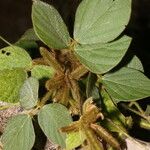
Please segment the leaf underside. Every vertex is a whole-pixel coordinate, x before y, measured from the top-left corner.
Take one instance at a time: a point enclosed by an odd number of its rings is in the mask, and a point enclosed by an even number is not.
[[[150,81],[144,74],[137,70],[131,68],[127,68],[125,67],[121,69],[120,70],[113,73],[109,73],[103,76],[102,81],[106,89],[110,95],[113,99],[113,100],[117,102],[122,101],[133,101],[148,97],[150,96]]]
[[[22,86],[20,90],[20,95],[19,93],[20,97],[20,103],[22,107],[26,109],[30,109],[34,107],[35,106],[36,106],[38,99],[39,81],[38,83],[38,80],[35,78],[31,77],[27,79]]]

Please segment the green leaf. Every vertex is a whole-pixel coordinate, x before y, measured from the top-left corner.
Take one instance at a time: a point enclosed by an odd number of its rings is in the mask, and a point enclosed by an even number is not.
[[[112,120],[111,121],[121,128],[122,128],[122,130],[126,131],[125,129],[126,123],[126,119],[124,115],[120,112],[116,105],[115,105],[110,97],[107,92],[103,89],[102,91],[101,89],[102,101],[102,106],[103,110],[107,115],[108,118]],[[117,132],[116,128],[114,128],[111,124],[110,127],[108,123],[108,128],[109,128],[112,130],[110,131]]]
[[[35,139],[35,135],[33,126],[31,117],[27,115],[23,114],[24,115],[19,115],[14,117],[10,120],[9,121],[4,132],[2,136],[2,143],[4,147],[4,150],[31,150],[31,149],[33,146]]]
[[[86,94],[87,98],[93,97],[92,98],[94,99],[92,100],[96,100],[100,99],[100,97],[99,90],[95,84],[97,80],[97,76],[94,74],[90,72],[87,79],[86,86]]]
[[[27,79],[26,80],[22,86],[20,92],[20,102],[22,107],[26,109],[30,109],[34,107],[35,106],[36,106],[38,99],[39,81],[38,83],[38,80],[35,78],[31,77]]]
[[[138,70],[142,72],[144,72],[144,69],[142,64],[138,57],[134,56],[131,60],[127,65],[127,67],[132,68]]]
[[[35,65],[31,71],[32,78],[33,77],[34,77],[40,80],[40,79],[47,78],[48,78],[48,79],[53,77],[55,72],[53,68],[49,66],[41,65],[36,65],[36,67]]]
[[[31,67],[32,63],[32,60],[28,53],[23,49],[19,47],[15,46],[9,46],[7,47],[6,47],[2,49],[0,49],[0,70],[8,69],[21,68],[27,69]]]
[[[22,69],[15,69],[13,70],[6,70],[0,71],[0,87],[1,85],[0,92],[0,101],[10,102],[11,103],[15,103],[19,101],[19,93],[20,89],[27,77],[27,76],[26,72]]]
[[[77,131],[79,132],[72,132],[67,134],[66,143],[66,148],[67,150],[71,150],[79,146],[85,141],[86,137],[82,131]]]
[[[72,121],[71,117],[66,107],[60,104],[56,103],[52,104],[49,104],[44,106],[41,110],[38,116],[38,118],[39,124],[46,136],[56,144],[60,145],[63,148],[67,147],[66,146],[65,142],[66,138],[65,134],[59,131],[61,127],[68,126]]]
[[[21,37],[19,41],[27,40],[30,41],[38,41],[39,39],[36,35],[33,28],[31,28],[27,30]]]
[[[78,58],[82,64],[83,64],[92,72],[100,74],[107,72],[117,65],[121,60],[122,58],[125,54],[130,44],[131,40],[132,39],[126,36],[123,36],[123,37],[116,41],[110,43],[104,44],[83,45],[76,45],[75,49],[75,53]]]
[[[128,23],[130,17],[131,9],[131,0],[83,0],[79,6],[77,10],[76,16],[75,18],[74,37],[76,41],[82,44],[86,44],[103,43],[110,41],[111,41],[120,35],[121,33],[125,28],[125,27]]]
[[[32,12],[32,20],[34,29],[37,35],[41,40],[43,42],[48,46],[51,48],[60,49],[67,48],[69,44],[70,40],[70,37],[67,28],[62,19],[60,15],[56,9],[52,6],[40,1],[36,1],[33,3]]]
[[[117,102],[122,101],[134,101],[140,99],[145,98],[150,96],[150,81],[144,74],[137,70],[129,68],[125,68],[125,67],[115,72],[109,73],[105,75],[102,77],[102,81],[106,89],[113,99],[113,100]]]
[[[15,45],[23,48],[28,50],[29,49],[38,48],[38,44],[35,42],[40,40],[39,39],[36,35],[33,29],[34,28],[31,28],[27,30],[15,44]]]

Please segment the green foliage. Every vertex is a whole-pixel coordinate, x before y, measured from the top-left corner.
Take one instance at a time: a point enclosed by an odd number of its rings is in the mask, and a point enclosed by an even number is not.
[[[6,47],[2,49],[0,49],[0,70],[8,69],[21,68],[25,69],[29,69],[31,66],[32,61],[31,58],[27,52],[23,49],[19,47],[15,46],[10,46]]]
[[[31,117],[29,115],[23,114],[24,115],[19,115],[12,118],[8,123],[4,133],[2,136],[2,141],[4,148],[4,150],[30,150],[32,147],[34,143],[35,139],[35,135]]]
[[[105,43],[114,40],[125,28],[125,27],[128,23],[131,11],[131,0],[124,0],[126,1],[120,0],[114,0],[116,1],[110,0],[92,0],[94,1],[88,0],[83,0],[79,6],[77,10],[75,21],[74,33],[74,37],[76,41],[82,44],[86,44]]]
[[[72,121],[71,117],[68,111],[63,105],[59,104],[55,103],[57,104],[52,104],[46,105],[42,108],[38,116],[38,118],[39,124],[46,136],[50,139],[56,144],[58,144],[62,147],[65,148],[66,146],[65,141],[66,137],[65,134],[60,132],[60,128],[65,126],[69,125]]]
[[[38,80],[35,78],[29,77],[31,78],[26,79],[26,80],[22,86],[20,92],[20,103],[22,107],[26,109],[30,109],[34,107],[35,106],[36,106],[38,100],[38,96],[39,84]]]
[[[40,79],[47,78],[52,78],[53,77],[55,72],[53,68],[49,66],[41,65],[35,65],[31,71],[31,76],[36,78],[40,80]]]
[[[100,150],[104,148],[120,149],[120,144],[117,140],[117,138],[124,140],[124,137],[128,137],[127,131],[128,127],[132,128],[128,122],[132,120],[132,115],[138,116],[141,121],[137,123],[141,128],[149,129],[149,105],[145,112],[136,101],[150,96],[150,80],[145,76],[143,67],[139,59],[135,56],[129,60],[127,51],[130,45],[132,39],[123,33],[124,30],[129,21],[131,12],[131,0],[82,0],[77,9],[74,26],[73,37],[71,38],[66,26],[61,16],[53,6],[38,0],[34,0],[32,8],[32,15],[33,29],[29,29],[14,46],[1,37],[0,39],[11,45],[0,50],[0,101],[15,103],[19,101],[23,110],[22,114],[14,117],[8,122],[6,129],[2,136],[2,144],[5,150],[29,150],[33,149],[35,137],[34,131],[32,123],[32,118],[36,119],[37,115],[37,122],[44,133],[53,143],[57,144],[62,148],[70,150],[82,145],[83,149],[89,149]],[[32,60],[29,54],[22,48],[29,49],[39,49],[41,56]],[[119,103],[121,108],[132,112],[130,117],[126,117],[122,114],[116,104]],[[43,41],[42,47],[38,48],[36,41]],[[116,136],[111,135],[111,132],[116,132]]]
[[[70,38],[69,34],[67,30],[67,28],[58,12],[57,11],[54,7],[40,1],[36,1],[33,3],[32,12],[32,18],[34,29],[38,37],[47,45],[51,48],[60,49],[66,48],[69,46]]]
[[[15,103],[19,101],[19,92],[22,85],[26,79],[27,77],[26,72],[22,69],[15,69],[13,70],[6,70],[0,71],[0,86],[1,84],[0,93],[0,100],[3,101],[13,103]]]
[[[142,64],[140,60],[139,60],[137,56],[134,56],[128,64],[127,67],[132,68],[138,70],[142,72],[144,72],[144,69]]]
[[[142,73],[137,70],[129,68],[123,68],[116,72],[109,73],[103,76],[102,81],[103,79],[103,84],[104,84],[109,94],[110,94],[114,101],[118,102],[121,101],[133,101],[147,97],[149,97],[150,95],[150,80]]]
[[[38,46],[36,42],[36,41],[40,41],[39,40],[34,31],[33,28],[31,28],[27,30],[24,34],[19,40],[20,41],[18,41],[14,44],[16,45],[23,48],[28,50],[28,49],[32,48],[30,49],[37,48],[38,48]]]
[[[79,146],[84,142],[86,138],[83,132],[81,131],[77,132],[74,132],[67,134],[66,142],[66,146],[67,150],[71,150]]]
[[[92,72],[99,74],[101,74],[109,71],[110,70],[120,62],[122,58],[125,54],[128,48],[131,41],[131,38],[125,36],[116,41],[105,44],[101,44],[83,45],[77,45],[75,48],[75,53],[80,61]]]

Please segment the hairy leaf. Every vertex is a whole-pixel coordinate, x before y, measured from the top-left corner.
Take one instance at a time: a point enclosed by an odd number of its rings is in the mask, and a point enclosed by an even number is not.
[[[118,71],[106,74],[103,76],[102,81],[106,89],[111,96],[116,102],[123,101],[133,101],[147,97],[149,97],[150,95],[150,81],[144,74],[137,70],[130,68],[126,68],[124,67]]]
[[[37,35],[41,40],[43,42],[51,48],[60,49],[62,49],[68,47],[70,41],[70,37],[66,26],[63,21],[60,15],[56,9],[52,6],[40,1],[36,1],[33,3],[32,12],[32,20],[34,29]]]
[[[32,60],[28,53],[23,49],[19,47],[15,46],[10,46],[0,49],[0,70],[8,69],[21,68],[27,69],[31,67],[32,61]]]
[[[77,45],[75,48],[75,53],[78,58],[80,61],[82,63],[92,72],[100,74],[107,72],[117,65],[121,60],[122,58],[125,54],[130,44],[131,40],[132,39],[126,36],[123,36],[123,37],[116,41],[110,43],[104,44],[83,45]]]
[[[83,0],[79,6],[77,10],[76,16],[75,18],[74,37],[76,41],[82,44],[86,44],[103,43],[110,41],[111,41],[121,34],[121,33],[125,28],[125,27],[128,23],[130,17],[131,9],[131,0]]]
[[[36,67],[35,65],[31,71],[32,78],[33,77],[34,77],[38,79],[48,78],[48,79],[53,77],[55,72],[53,68],[49,66],[41,65],[36,65]]]
[[[38,80],[35,78],[31,77],[26,80],[21,88],[20,93],[20,102],[22,107],[26,109],[30,109],[34,107],[35,106],[36,106],[38,99],[39,81],[38,83]]]
[[[21,87],[26,79],[27,75],[25,71],[22,69],[15,69],[13,70],[6,70],[0,71],[0,87],[1,85],[0,92],[0,101],[10,102],[11,103],[15,103],[19,101],[19,92]]]
[[[65,142],[66,138],[65,134],[59,131],[61,127],[67,126],[72,122],[71,117],[68,111],[63,105],[56,103],[54,104],[49,104],[44,106],[41,110],[38,116],[38,118],[39,124],[46,136],[56,144],[60,145],[63,148],[67,147],[66,146]]]
[[[35,135],[33,126],[31,117],[27,115],[23,114],[24,115],[19,115],[12,118],[8,123],[4,132],[2,136],[2,143],[4,147],[4,150],[31,150],[31,149],[33,146],[35,139]]]

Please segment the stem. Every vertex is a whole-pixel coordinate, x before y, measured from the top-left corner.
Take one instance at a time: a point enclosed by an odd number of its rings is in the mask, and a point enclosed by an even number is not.
[[[118,129],[118,133],[121,133],[125,135],[126,137],[127,138],[128,138],[136,144],[140,146],[138,147],[142,147],[140,148],[145,149],[145,146],[144,146],[133,138],[125,132],[116,124],[109,119],[107,117],[107,121]]]
[[[135,122],[142,128],[147,129],[145,130],[150,130],[150,123],[146,120],[141,118],[140,121]]]
[[[93,130],[89,128],[83,130],[86,136],[87,140],[89,144],[93,149],[94,150],[103,150],[103,148],[101,144]]]
[[[99,137],[100,135],[100,139],[101,138],[105,141],[110,145],[116,149],[119,150],[120,149],[120,145],[116,139],[102,127],[102,126],[94,124],[91,124],[91,128],[98,134]]]
[[[0,35],[0,39],[10,46],[14,46],[6,40],[1,36]]]
[[[146,116],[144,115],[146,114],[141,114],[141,113],[135,110],[124,104],[121,104],[122,107],[138,115],[139,116],[140,116],[146,120],[150,123],[150,119]]]
[[[137,102],[131,102],[129,105],[129,107],[132,107],[134,104],[139,111],[140,112],[143,114],[144,114],[144,111],[143,110]]]
[[[52,91],[48,91],[41,100],[41,101],[39,105],[41,107],[45,105],[45,104],[49,99],[52,94]]]

